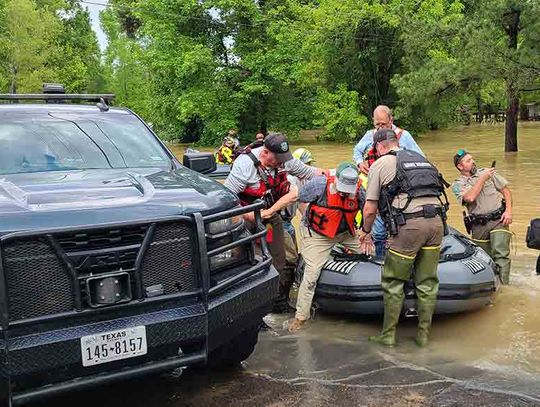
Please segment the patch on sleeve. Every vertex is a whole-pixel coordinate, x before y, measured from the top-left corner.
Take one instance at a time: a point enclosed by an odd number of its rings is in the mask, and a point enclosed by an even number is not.
[[[455,196],[459,198],[460,197],[461,197],[463,189],[460,183],[454,183],[452,186],[452,190]]]

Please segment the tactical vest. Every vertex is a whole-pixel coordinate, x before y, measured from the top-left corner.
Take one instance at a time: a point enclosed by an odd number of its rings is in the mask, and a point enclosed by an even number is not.
[[[439,199],[442,211],[441,216],[444,217],[444,213],[448,208],[448,202],[445,191],[445,187],[446,183],[436,167],[420,154],[416,152],[408,150],[401,150],[397,151],[392,151],[388,153],[396,156],[396,176],[389,184],[382,187],[379,201],[378,202],[380,212],[384,220],[388,223],[392,220],[391,218],[403,213],[413,199],[427,197],[435,197]],[[404,208],[396,208],[391,205],[395,197],[402,193],[407,195],[407,200]],[[444,196],[446,202],[441,201],[441,196]]]
[[[348,227],[349,232],[354,236],[355,230],[355,218],[359,210],[358,193],[359,183],[354,194],[343,196],[339,194],[335,188],[336,177],[327,174],[326,193],[318,202],[310,204],[307,213],[307,219],[310,228],[321,235],[331,238],[335,237],[339,229],[343,217],[344,217]]]

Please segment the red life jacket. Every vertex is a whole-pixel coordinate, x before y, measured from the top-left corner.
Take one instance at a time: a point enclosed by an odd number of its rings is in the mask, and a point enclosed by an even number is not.
[[[254,187],[246,187],[239,195],[242,207],[248,205],[258,199],[262,199],[267,203],[267,207],[272,206],[280,198],[289,192],[290,188],[290,183],[287,179],[287,172],[282,170],[275,169],[271,171],[261,165],[260,161],[257,158],[249,149],[244,153],[249,156],[258,172],[260,179],[258,186]]]
[[[369,167],[375,162],[378,157],[375,146],[372,146],[368,151],[366,154],[364,159],[368,162]],[[393,131],[395,132],[398,139],[399,140],[404,130],[400,128],[396,127],[397,128]]]
[[[327,175],[326,194],[325,198],[316,203],[309,204],[307,219],[308,219],[309,227],[319,234],[332,238],[336,236],[343,217],[344,216],[350,233],[354,236],[355,230],[355,218],[359,210],[358,193],[358,189],[361,184],[361,180],[358,184],[354,195],[341,196],[335,188],[336,176]]]

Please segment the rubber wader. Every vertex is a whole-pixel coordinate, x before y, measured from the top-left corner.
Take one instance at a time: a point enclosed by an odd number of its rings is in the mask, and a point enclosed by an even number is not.
[[[474,243],[480,247],[482,249],[490,256],[491,256],[491,244],[489,240],[480,240],[472,239]]]
[[[416,255],[414,280],[417,299],[418,327],[417,335],[415,341],[418,346],[427,346],[432,319],[436,305],[439,286],[439,281],[437,272],[440,250],[440,246],[435,247],[423,247]]]
[[[502,229],[497,229],[490,232],[491,248],[491,256],[496,264],[497,266],[501,281],[505,285],[509,284],[510,270],[511,266],[510,255],[510,243],[512,235],[510,231]]]
[[[400,316],[403,304],[404,296],[403,285],[409,279],[411,268],[414,262],[414,258],[403,256],[396,252],[388,250],[385,257],[382,273],[382,285],[384,301],[384,315],[382,331],[380,335],[370,337],[369,340],[387,346],[393,346],[396,342],[395,337],[396,329]]]

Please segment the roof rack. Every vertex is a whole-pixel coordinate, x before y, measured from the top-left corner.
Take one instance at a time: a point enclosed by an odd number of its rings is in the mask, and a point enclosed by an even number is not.
[[[115,94],[0,94],[0,100],[66,100],[72,100],[99,101],[102,99],[105,100],[112,100],[115,98]]]

